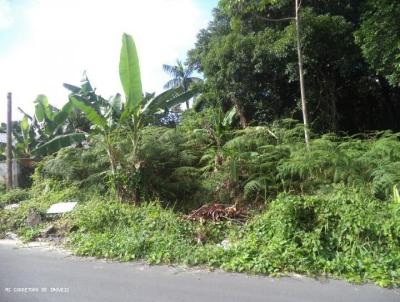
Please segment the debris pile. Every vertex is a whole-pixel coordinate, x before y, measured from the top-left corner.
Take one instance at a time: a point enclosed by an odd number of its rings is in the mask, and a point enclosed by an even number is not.
[[[206,204],[198,209],[193,211],[188,215],[186,217],[187,220],[196,221],[208,220],[216,222],[224,220],[232,220],[242,222],[247,219],[247,213],[246,209],[238,207],[238,204],[228,205],[215,203],[213,204]]]

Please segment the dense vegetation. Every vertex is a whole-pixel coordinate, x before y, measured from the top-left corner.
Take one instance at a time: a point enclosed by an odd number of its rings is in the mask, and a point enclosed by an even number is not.
[[[391,129],[398,131],[400,127],[399,120],[400,109],[398,100],[400,96],[399,83],[400,58],[399,53],[400,25],[397,21],[400,10],[399,1],[385,0],[322,1],[312,0],[303,0],[300,9],[306,90],[311,123],[317,132],[336,131],[345,131],[351,133],[368,130]],[[265,0],[259,1],[223,0],[215,11],[213,20],[208,27],[199,33],[196,47],[189,52],[189,62],[202,71],[207,79],[202,98],[205,104],[220,104],[226,109],[236,104],[241,107],[244,119],[249,124],[264,124],[275,119],[290,116],[301,120],[301,112],[295,37],[295,21],[286,19],[277,23],[272,20],[294,17],[293,0]]]
[[[117,94],[108,100],[98,95],[85,75],[80,86],[64,84],[71,93],[68,103],[60,111],[50,105],[44,96],[37,97],[34,117],[26,115],[16,129],[18,141],[13,153],[18,157],[34,157],[36,162],[32,188],[10,191],[0,196],[0,208],[12,203],[21,203],[15,210],[0,210],[0,236],[14,230],[25,240],[37,239],[46,225],[53,224],[59,235],[67,237],[66,244],[78,254],[124,260],[143,259],[151,263],[181,263],[189,265],[202,265],[234,271],[262,274],[297,273],[334,276],[354,281],[372,281],[382,286],[400,286],[400,181],[399,98],[399,48],[387,41],[399,41],[399,28],[394,18],[400,6],[389,1],[303,1],[301,9],[306,87],[311,116],[311,145],[306,149],[299,99],[297,62],[294,39],[295,29],[292,19],[292,1],[259,1],[221,0],[208,28],[200,32],[195,49],[189,51],[188,65],[163,66],[174,77],[165,85],[169,89],[157,96],[142,92],[138,60],[133,39],[123,34],[120,62],[120,74],[125,96]],[[247,221],[233,219],[192,221],[185,215],[203,205],[213,203],[234,205],[247,212]],[[70,200],[78,201],[78,209],[54,222],[47,219],[45,213],[50,204]],[[196,95],[193,108],[181,112],[177,106],[187,102]],[[27,226],[27,219],[34,212],[42,218],[35,226]],[[377,18],[390,28],[377,37]],[[195,68],[204,73],[206,81],[190,76]]]

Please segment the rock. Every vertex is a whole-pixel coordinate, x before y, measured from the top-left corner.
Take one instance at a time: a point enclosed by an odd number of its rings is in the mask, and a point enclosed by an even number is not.
[[[56,229],[55,229],[54,225],[50,225],[48,226],[44,229],[41,232],[41,237],[47,237],[51,234],[55,233]]]
[[[41,223],[41,217],[39,213],[33,209],[30,209],[28,215],[26,222],[26,224],[30,227],[34,227]]]
[[[230,249],[232,244],[231,243],[229,240],[230,239],[226,239],[222,241],[219,245],[225,250],[226,250]]]
[[[5,235],[5,239],[13,240],[17,240],[18,238],[18,237],[15,233],[9,232],[8,231]]]
[[[19,208],[20,204],[12,204],[5,206],[4,209],[10,211],[14,210],[18,208]]]

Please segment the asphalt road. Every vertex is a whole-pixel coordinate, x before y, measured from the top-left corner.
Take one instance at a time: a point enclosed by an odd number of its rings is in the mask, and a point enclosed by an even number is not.
[[[99,302],[117,302],[121,301],[138,302],[146,301],[163,302],[190,302],[205,301],[232,302],[239,301],[247,302],[254,301],[301,302],[305,301],[328,302],[358,302],[400,301],[400,289],[390,290],[370,285],[356,286],[342,281],[328,280],[319,281],[302,277],[282,278],[278,279],[261,277],[251,277],[241,274],[236,274],[160,266],[149,266],[143,263],[127,263],[109,262],[88,258],[74,257],[63,251],[41,247],[28,247],[19,245],[11,241],[0,240],[0,302],[18,302],[22,301],[33,302],[62,301],[84,302],[88,301]]]

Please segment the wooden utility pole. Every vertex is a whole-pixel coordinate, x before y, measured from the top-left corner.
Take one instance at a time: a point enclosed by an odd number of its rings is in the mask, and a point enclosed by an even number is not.
[[[8,189],[12,189],[13,184],[12,171],[12,95],[10,91],[7,95],[7,141],[6,150],[7,172],[7,187]]]
[[[300,85],[301,101],[303,117],[304,128],[305,140],[307,150],[309,150],[310,141],[309,134],[308,112],[306,100],[304,83],[303,64],[303,59],[301,47],[301,41],[300,37],[301,33],[300,20],[299,14],[300,4],[299,0],[295,0],[295,15],[296,29],[297,47],[298,55],[299,75]]]

